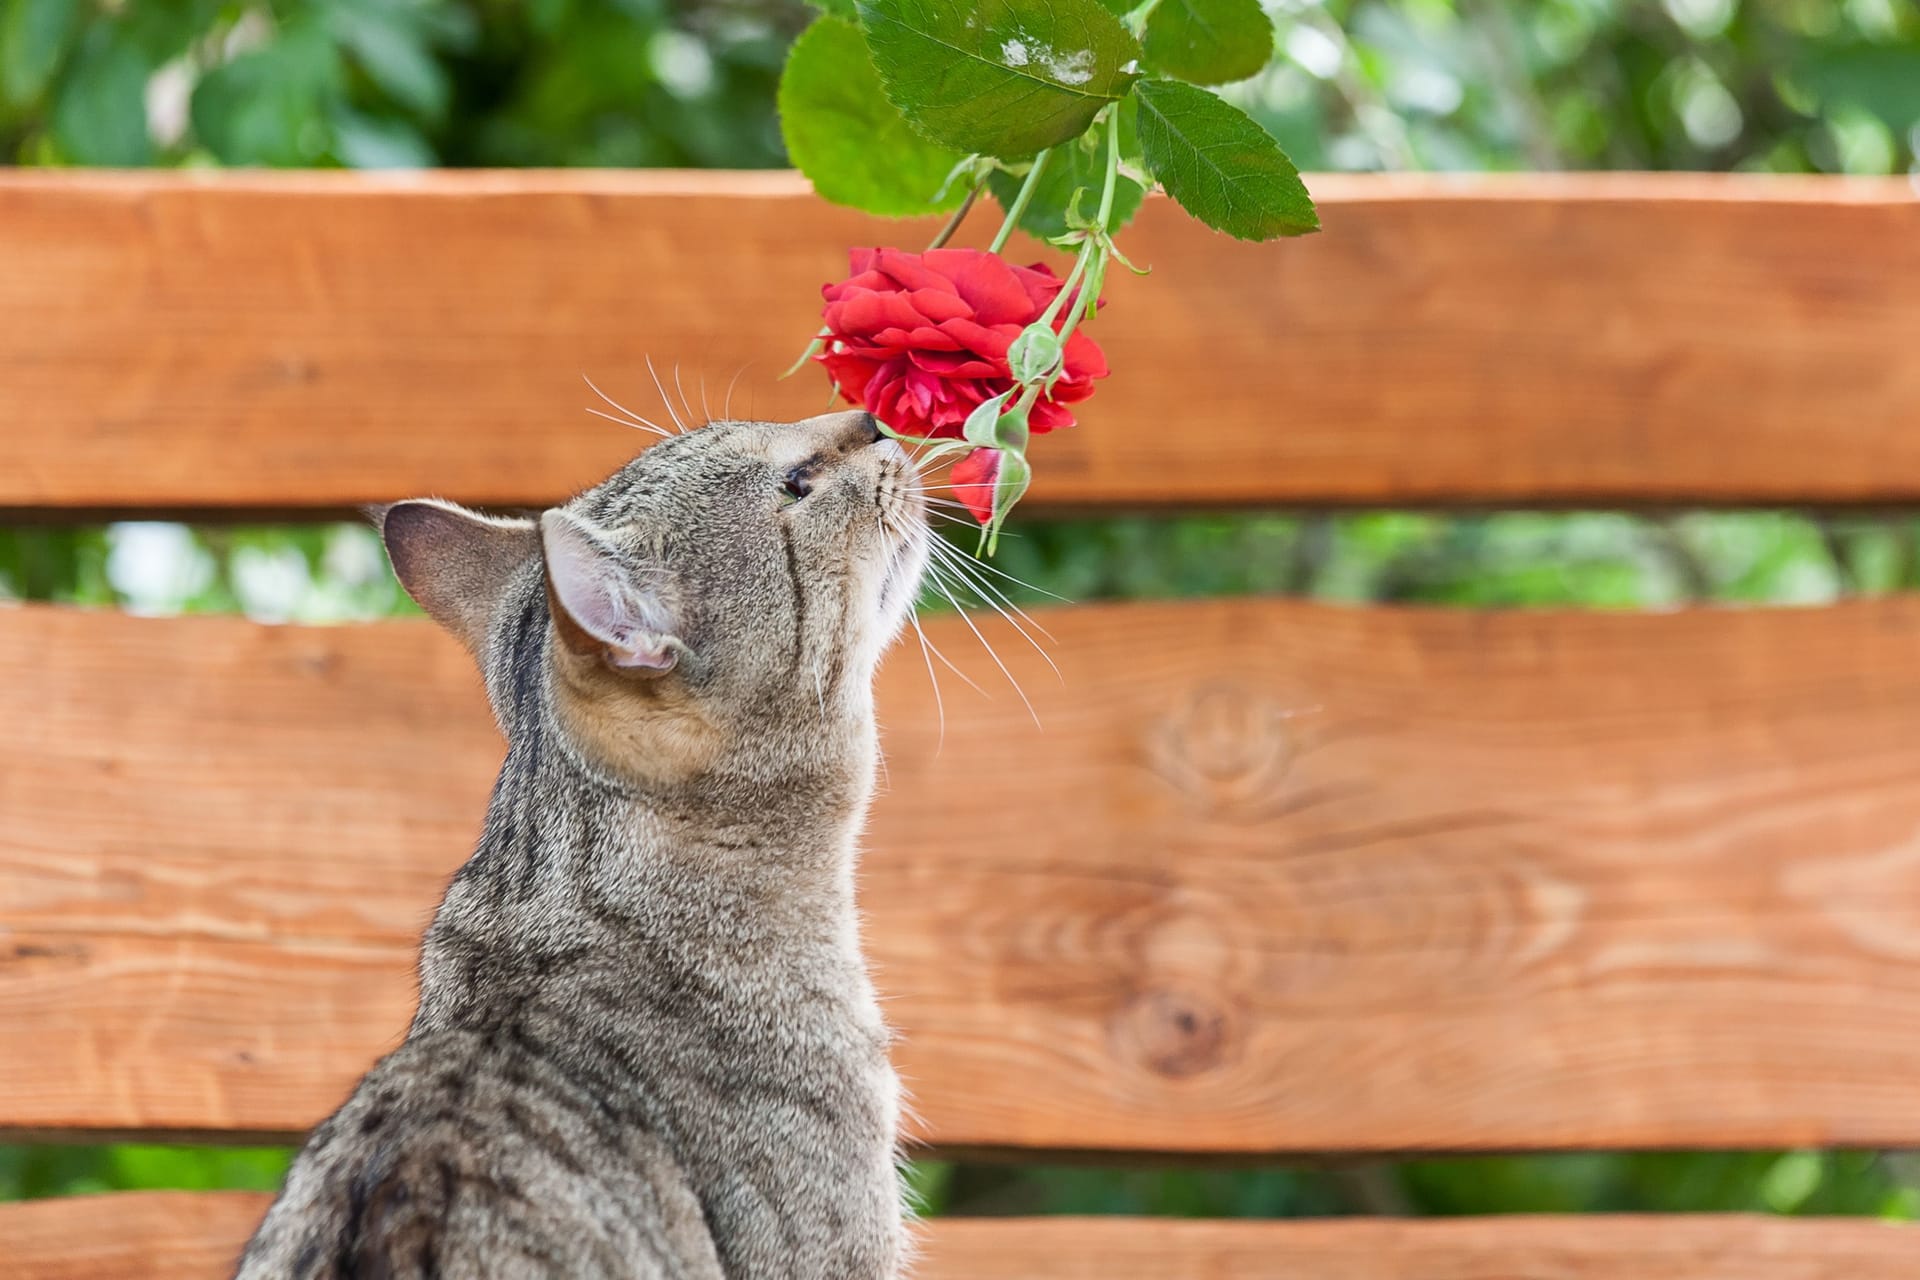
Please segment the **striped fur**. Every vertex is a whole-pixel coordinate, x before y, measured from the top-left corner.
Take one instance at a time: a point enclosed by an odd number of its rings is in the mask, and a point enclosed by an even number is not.
[[[401,504],[385,514],[385,534],[404,585],[476,651],[508,749],[474,854],[454,878],[421,947],[419,1010],[405,1039],[312,1134],[239,1266],[240,1277],[708,1277],[861,1280],[900,1274],[905,1237],[894,1150],[898,1099],[885,1028],[860,954],[853,891],[855,848],[877,759],[870,682],[880,654],[905,622],[927,554],[924,509],[905,457],[856,412],[789,425],[722,422],[665,441],[565,507],[603,550],[599,564],[675,657],[670,670],[628,670],[592,647],[595,601],[554,596],[546,559],[559,553],[534,522],[488,521],[444,504]]]

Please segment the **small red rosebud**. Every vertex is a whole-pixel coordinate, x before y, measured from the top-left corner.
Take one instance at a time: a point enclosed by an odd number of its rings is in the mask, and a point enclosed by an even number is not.
[[[973,449],[950,469],[949,485],[956,496],[983,527],[990,523],[994,512],[995,500],[1004,455],[1001,450],[981,447]]]

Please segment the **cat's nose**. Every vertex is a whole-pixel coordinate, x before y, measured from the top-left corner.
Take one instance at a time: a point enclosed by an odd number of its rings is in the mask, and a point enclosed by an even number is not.
[[[843,420],[833,435],[833,448],[843,456],[850,455],[872,446],[885,438],[874,415],[866,410],[850,410],[842,414]]]
[[[885,438],[875,417],[865,410],[843,410],[817,416],[795,424],[796,429],[806,433],[825,456],[845,457],[874,444]]]

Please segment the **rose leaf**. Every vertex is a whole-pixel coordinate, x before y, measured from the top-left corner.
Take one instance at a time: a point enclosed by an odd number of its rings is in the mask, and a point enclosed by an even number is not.
[[[958,183],[940,199],[934,199],[961,156],[925,139],[913,130],[885,97],[860,30],[848,21],[824,16],[809,26],[793,45],[780,82],[778,100],[781,127],[789,157],[825,199],[885,216],[910,216],[956,207],[965,194]]]
[[[1260,124],[1210,92],[1176,81],[1154,79],[1141,82],[1134,92],[1139,102],[1138,133],[1147,163],[1158,181],[1188,212],[1207,225],[1241,239],[1258,240],[1309,233],[1320,228],[1315,206],[1293,163]]]
[[[1136,79],[1141,47],[1100,0],[860,0],[859,9],[868,44],[890,101],[927,137],[957,150],[1017,158],[1083,134],[1101,109],[1123,97]]]
[[[1161,0],[1148,19],[1143,42],[1146,63],[1154,70],[1196,84],[1220,84],[1244,79],[1261,71],[1274,54],[1274,25],[1257,0]]]

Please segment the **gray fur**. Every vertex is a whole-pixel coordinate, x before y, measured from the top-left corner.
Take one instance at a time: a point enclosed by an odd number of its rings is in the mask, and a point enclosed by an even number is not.
[[[567,505],[567,529],[480,519],[447,504],[404,503],[385,514],[385,534],[404,585],[476,652],[508,750],[475,853],[454,877],[421,948],[419,1010],[405,1040],[312,1135],[240,1263],[239,1277],[710,1277],[856,1280],[900,1274],[905,1238],[895,1152],[898,1094],[884,1025],[860,953],[854,899],[855,842],[871,793],[877,751],[870,684],[879,655],[904,624],[925,563],[927,530],[918,484],[899,448],[878,439],[866,414],[849,412],[790,425],[722,422],[664,441]],[[551,598],[547,560],[585,547],[594,554],[560,576],[573,600]],[[782,488],[796,467],[812,491],[796,502]],[[637,670],[618,656],[633,649],[652,656]]]

